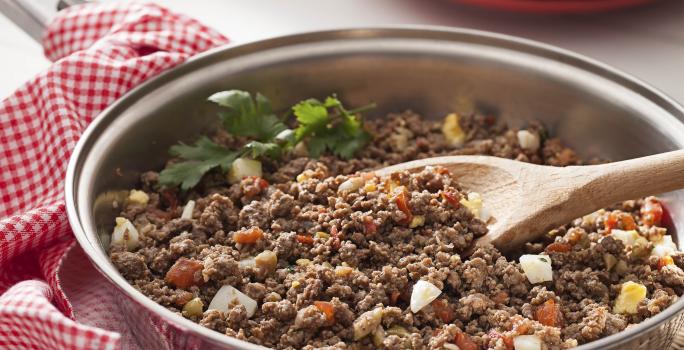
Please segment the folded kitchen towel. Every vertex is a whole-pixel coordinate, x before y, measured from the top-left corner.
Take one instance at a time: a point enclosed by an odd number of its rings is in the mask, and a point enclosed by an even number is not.
[[[78,5],[60,12],[44,33],[44,54],[55,63],[0,103],[0,349],[120,349],[126,342],[125,325],[118,325],[116,315],[102,302],[97,283],[107,283],[82,262],[87,261],[75,243],[67,221],[63,197],[64,179],[69,156],[83,130],[106,107],[127,91],[149,78],[184,61],[192,55],[227,42],[227,38],[194,20],[152,4],[126,4],[110,3]],[[69,300],[64,292],[69,285],[79,300]],[[78,267],[66,266],[69,260],[78,261]]]

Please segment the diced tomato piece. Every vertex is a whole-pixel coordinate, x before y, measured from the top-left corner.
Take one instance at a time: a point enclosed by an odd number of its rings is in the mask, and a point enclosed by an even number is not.
[[[514,342],[512,338],[507,336],[503,336],[502,338],[507,349],[509,350],[513,350],[514,348]]]
[[[616,228],[618,223],[618,217],[617,213],[613,212],[612,212],[607,215],[607,216],[604,221],[604,226],[608,233],[614,228]]]
[[[500,291],[490,298],[493,300],[493,301],[499,304],[503,304],[507,301],[509,297],[508,293],[504,291]]]
[[[560,252],[564,253],[565,252],[569,252],[572,248],[572,246],[567,243],[555,242],[548,245],[545,250],[547,252]]]
[[[554,299],[549,299],[542,305],[537,308],[535,312],[535,320],[546,326],[553,327],[559,327],[561,322],[561,314],[559,308]]]
[[[181,307],[185,305],[188,302],[194,297],[192,293],[185,291],[183,291],[183,292],[179,294],[174,302],[175,305]]]
[[[161,192],[161,194],[163,201],[171,211],[174,211],[178,206],[178,201],[174,190],[172,189],[166,189]]]
[[[361,178],[365,181],[368,181],[376,177],[376,174],[373,172],[365,172],[360,174]]]
[[[441,167],[441,166],[436,168],[437,173],[441,175],[445,175],[450,174],[450,171],[445,167]]]
[[[672,257],[670,256],[664,256],[660,258],[658,262],[658,268],[659,270],[668,265],[673,265],[674,263],[674,261]]]
[[[314,304],[322,313],[324,313],[327,322],[332,323],[335,321],[335,316],[334,318],[335,310],[334,306],[332,303],[323,301],[315,301]]]
[[[182,289],[186,289],[192,286],[196,286],[202,284],[203,280],[202,275],[203,265],[200,261],[184,258],[180,258],[169,270],[166,274],[165,278],[166,282]]]
[[[243,178],[243,179],[247,180],[253,184],[254,186],[259,188],[263,190],[267,188],[269,184],[266,180],[258,176],[247,176]]]
[[[330,234],[332,238],[331,242],[331,246],[334,250],[338,250],[341,246],[341,240],[340,235],[336,226],[332,226],[330,229]]]
[[[301,235],[297,235],[296,238],[296,240],[300,243],[309,245],[313,245],[314,243],[314,238],[311,236]]]
[[[363,222],[364,227],[364,231],[367,235],[371,235],[376,233],[377,231],[377,226],[371,217],[366,217]]]
[[[267,188],[269,185],[268,181],[260,177],[256,176],[252,176],[252,177],[254,180],[254,184],[258,187],[262,189],[262,190]]]
[[[454,320],[454,316],[451,307],[445,299],[437,299],[432,302],[432,306],[435,311],[435,315],[439,318],[445,323],[449,323]]]
[[[399,291],[392,291],[390,295],[390,304],[394,306],[395,305],[397,305],[397,303],[401,294]]]
[[[258,227],[254,227],[244,230],[238,231],[233,234],[233,238],[236,243],[245,244],[253,244],[263,237],[263,231]]]
[[[636,222],[631,214],[627,213],[623,213],[616,211],[612,211],[614,212],[609,213],[605,220],[604,225],[609,234],[613,228],[624,230],[633,230],[637,228]]]
[[[398,207],[400,211],[401,211],[405,214],[405,218],[400,223],[408,225],[412,220],[413,216],[409,207],[408,203],[409,199],[409,194],[405,188],[402,190],[397,190],[397,193],[395,193],[394,200]]]
[[[466,334],[462,332],[458,332],[456,335],[454,340],[456,344],[459,348],[461,350],[478,350],[479,346]]]
[[[513,327],[513,331],[519,335],[525,335],[529,331],[529,327],[527,324],[520,322],[516,323],[515,323]]]
[[[266,189],[270,184],[264,179],[260,177],[256,176],[245,176],[241,181],[241,187],[244,196],[248,198],[252,198],[258,195]]]
[[[496,329],[491,329],[488,334],[488,336],[492,339],[502,339],[503,342],[507,349],[508,350],[514,350],[514,344],[512,339],[495,330]]]
[[[152,208],[147,210],[147,214],[150,215],[160,218],[164,219],[169,220],[172,218],[170,213],[169,213],[157,208]]]
[[[571,244],[575,244],[582,240],[583,236],[580,230],[571,230],[571,232],[569,233],[567,238],[570,243]]]
[[[439,194],[447,201],[447,203],[456,208],[460,206],[459,197],[458,193],[455,193],[447,191],[443,191]]]
[[[663,208],[660,202],[656,199],[652,197],[648,197],[645,201],[643,205],[640,210],[644,224],[648,226],[660,225],[663,215]]]
[[[632,215],[627,213],[624,213],[624,214],[620,216],[621,224],[623,230],[633,230],[637,228],[636,222],[635,221]]]

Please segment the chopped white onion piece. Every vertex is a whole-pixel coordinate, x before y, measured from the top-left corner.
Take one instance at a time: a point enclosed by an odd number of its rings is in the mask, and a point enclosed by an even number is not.
[[[413,289],[410,302],[411,311],[415,313],[419,311],[437,298],[441,294],[441,290],[431,283],[423,280],[420,280],[414,285]]]
[[[460,350],[460,349],[457,345],[449,343],[444,343],[443,346],[444,349],[453,350]]]
[[[256,311],[257,303],[255,300],[244,294],[235,288],[229,285],[223,285],[218,291],[211,301],[207,309],[208,310],[214,309],[224,312],[228,312],[232,306],[236,303],[242,304],[246,309],[248,317],[252,317]]]
[[[116,225],[112,233],[111,238],[111,245],[122,245],[126,247],[129,252],[136,248],[139,244],[139,234],[136,228],[128,219],[121,217],[116,217]]]
[[[678,250],[676,245],[673,241],[671,235],[664,235],[659,241],[655,242],[651,255],[653,255],[661,257],[670,255],[674,254]]]
[[[372,310],[366,312],[362,314],[354,321],[352,326],[354,335],[354,340],[358,340],[365,337],[372,332],[377,329],[380,324],[382,320],[383,313],[383,309],[379,307]]]
[[[608,253],[604,253],[603,255],[603,259],[607,269],[609,271],[616,265],[618,261],[616,257],[613,255]]]
[[[192,219],[193,212],[195,207],[195,201],[191,200],[190,199],[184,207],[181,215],[181,219]]]
[[[627,231],[616,229],[612,229],[611,231],[611,235],[616,239],[621,240],[626,246],[630,246],[633,245],[639,236],[638,232],[635,230],[631,230]]]
[[[538,150],[540,146],[540,140],[538,135],[527,130],[521,130],[517,132],[518,142],[523,149],[528,150],[534,152]]]
[[[357,190],[362,187],[365,183],[364,179],[360,177],[354,177],[345,181],[338,187],[338,191],[343,192],[352,192]]]
[[[256,259],[254,258],[248,258],[239,261],[239,266],[243,268],[252,267],[256,267]]]
[[[260,161],[244,158],[239,158],[232,162],[231,168],[228,174],[228,178],[229,182],[234,183],[240,182],[242,178],[250,176],[262,177],[262,165]]]
[[[514,350],[542,350],[542,343],[540,338],[534,335],[520,335],[513,338],[514,346]]]
[[[553,278],[551,262],[551,258],[546,255],[522,255],[519,260],[521,266],[530,283],[534,284],[548,281],[552,281]]]

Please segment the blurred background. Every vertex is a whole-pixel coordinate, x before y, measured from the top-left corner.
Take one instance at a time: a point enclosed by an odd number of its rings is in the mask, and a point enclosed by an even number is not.
[[[431,0],[196,0],[156,0],[159,4],[189,15],[215,28],[230,38],[235,44],[281,35],[311,30],[358,26],[425,25],[454,26],[498,32],[541,41],[583,54],[623,70],[647,82],[684,104],[684,8],[684,0]],[[5,97],[26,80],[49,65],[40,46],[5,17],[0,15],[0,97]],[[601,3],[648,2],[643,5],[609,11],[584,11],[585,4],[597,5]],[[32,4],[49,18],[57,0],[30,0]],[[490,4],[490,8],[481,8],[463,3],[477,2]],[[508,8],[516,11],[495,10],[491,8],[516,2]],[[521,9],[542,11],[534,13],[520,12]],[[578,13],[567,13],[568,9],[582,12]]]

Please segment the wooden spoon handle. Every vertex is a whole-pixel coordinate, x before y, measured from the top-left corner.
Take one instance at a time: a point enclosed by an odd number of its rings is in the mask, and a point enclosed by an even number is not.
[[[521,168],[518,178],[523,179],[522,184],[523,203],[507,218],[490,226],[490,233],[478,239],[478,244],[490,242],[502,250],[514,250],[526,242],[534,241],[550,229],[569,222],[575,218],[622,201],[684,188],[684,149],[620,162],[590,166],[576,166],[560,168],[527,165]]]
[[[601,165],[582,167],[570,167],[563,170],[570,172],[577,171],[591,180],[577,190],[585,192],[595,205],[602,207],[626,200],[633,199],[649,195],[659,194],[677,189],[684,188],[684,150],[669,152],[623,161]]]

